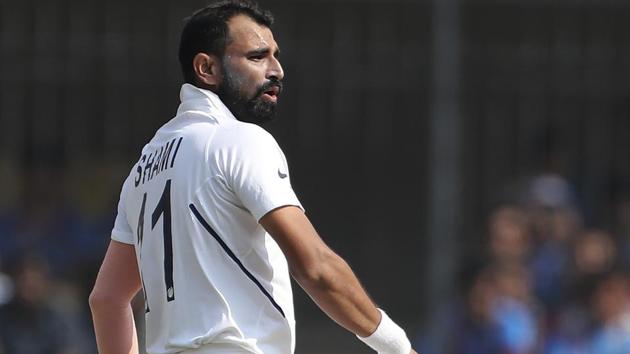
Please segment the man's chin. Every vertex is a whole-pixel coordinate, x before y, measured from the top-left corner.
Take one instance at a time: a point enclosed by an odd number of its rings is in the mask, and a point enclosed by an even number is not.
[[[220,91],[218,94],[220,99],[225,103],[228,108],[240,122],[241,121],[261,125],[274,120],[275,116],[277,103],[272,100],[265,97],[259,96],[254,99],[247,101],[240,99],[228,94],[230,92]]]
[[[276,103],[274,102],[268,101],[262,98],[257,100],[255,104],[248,110],[248,117],[247,121],[251,123],[260,124],[267,123],[275,119],[276,111]]]

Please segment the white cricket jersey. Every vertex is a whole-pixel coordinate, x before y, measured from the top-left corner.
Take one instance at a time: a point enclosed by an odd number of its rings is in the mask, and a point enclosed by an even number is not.
[[[175,117],[160,128],[142,151],[141,156],[123,185],[112,237],[116,241],[134,245],[141,275],[146,301],[146,343],[148,353],[228,353],[235,352],[277,354],[294,353],[295,327],[291,286],[286,259],[276,243],[257,221],[271,210],[288,205],[301,206],[290,184],[286,159],[273,137],[259,126],[238,121],[214,93],[186,84],[181,89],[181,104]]]

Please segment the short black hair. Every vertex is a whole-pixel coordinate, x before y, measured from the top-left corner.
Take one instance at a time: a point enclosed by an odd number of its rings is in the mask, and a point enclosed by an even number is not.
[[[195,56],[199,53],[204,53],[222,58],[224,54],[229,34],[227,23],[232,17],[241,14],[247,15],[259,24],[271,28],[274,21],[273,15],[268,11],[260,9],[255,2],[248,0],[225,0],[215,2],[194,12],[186,21],[180,38],[179,59],[185,82],[195,84],[196,78],[192,63]]]

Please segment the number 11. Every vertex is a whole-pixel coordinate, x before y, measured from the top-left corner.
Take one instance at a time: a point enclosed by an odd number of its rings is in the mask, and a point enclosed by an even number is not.
[[[151,218],[151,229],[154,229],[161,216],[162,216],[164,247],[164,272],[167,300],[169,302],[175,299],[173,276],[173,263],[172,240],[171,204],[170,189],[171,191],[171,181],[169,178],[166,183],[160,199],[153,212]],[[139,217],[138,227],[137,231],[138,235],[138,240],[141,247],[143,240],[144,217],[146,202],[146,193],[145,193]],[[146,300],[146,290],[145,292],[145,302]]]

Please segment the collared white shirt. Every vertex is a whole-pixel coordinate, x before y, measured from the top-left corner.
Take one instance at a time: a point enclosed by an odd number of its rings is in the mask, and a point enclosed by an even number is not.
[[[295,326],[291,286],[286,259],[277,244],[258,223],[259,219],[271,210],[287,205],[301,206],[291,186],[286,159],[273,137],[257,125],[237,121],[214,93],[186,84],[181,88],[181,103],[176,116],[160,128],[142,151],[139,160],[133,167],[122,188],[112,239],[135,246],[146,302],[146,345],[149,354],[174,353],[198,348],[212,352],[212,346],[254,353],[275,354],[293,353],[295,345]]]

